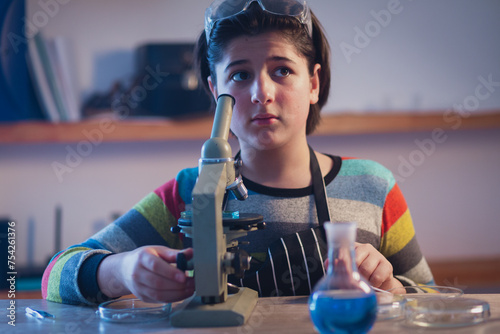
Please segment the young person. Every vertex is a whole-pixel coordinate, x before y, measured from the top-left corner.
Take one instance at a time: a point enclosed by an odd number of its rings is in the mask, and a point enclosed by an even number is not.
[[[205,31],[200,35],[197,46],[197,65],[202,81],[215,99],[221,94],[228,94],[236,98],[230,128],[238,140],[240,151],[236,157],[243,162],[239,171],[249,192],[249,198],[244,201],[228,200],[226,210],[263,214],[267,229],[249,233],[244,239],[251,242],[245,248],[253,255],[252,266],[241,279],[230,277],[232,283],[253,288],[262,296],[309,294],[324,272],[325,246],[320,226],[325,221],[356,221],[358,225],[356,260],[360,273],[375,287],[386,289],[415,284],[432,284],[432,275],[418,245],[410,214],[403,196],[391,172],[379,164],[368,160],[344,158],[313,151],[308,145],[307,135],[313,132],[320,120],[320,111],[328,97],[330,85],[329,47],[320,24],[305,2],[298,0],[263,0],[259,1],[217,0],[206,10]],[[112,224],[83,243],[56,254],[45,271],[42,283],[43,296],[52,301],[93,304],[131,293],[146,301],[174,301],[186,298],[194,292],[194,281],[172,265],[178,253],[183,251],[188,258],[194,256],[188,239],[169,231],[176,224],[181,212],[191,208],[191,193],[197,178],[198,168],[188,168],[144,198],[131,210]]]

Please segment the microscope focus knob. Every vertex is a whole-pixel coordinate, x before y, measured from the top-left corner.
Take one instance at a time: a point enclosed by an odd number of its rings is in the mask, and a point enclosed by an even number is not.
[[[243,277],[244,271],[250,269],[250,264],[251,258],[245,250],[239,250],[235,252],[229,252],[224,255],[223,264],[223,269],[226,274],[233,274],[239,278]]]
[[[176,225],[176,226],[171,227],[171,232],[176,234],[181,232],[181,228],[180,227]]]
[[[183,253],[178,253],[176,258],[176,262],[177,268],[183,271],[193,270],[194,268],[194,266],[192,260],[187,261],[185,254]]]

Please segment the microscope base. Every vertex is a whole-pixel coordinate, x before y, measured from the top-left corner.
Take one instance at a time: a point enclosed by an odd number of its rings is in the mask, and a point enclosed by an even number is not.
[[[201,303],[201,298],[195,295],[191,297],[179,305],[180,309],[172,313],[170,320],[173,327],[217,327],[238,326],[242,325],[247,321],[257,302],[258,296],[257,292],[248,288],[239,288],[238,292],[234,294],[228,295],[226,302],[215,304],[205,304]]]

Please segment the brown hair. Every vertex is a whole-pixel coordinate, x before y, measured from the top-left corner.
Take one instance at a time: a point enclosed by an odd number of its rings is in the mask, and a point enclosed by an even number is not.
[[[195,69],[206,91],[211,95],[207,79],[210,75],[215,84],[216,80],[214,65],[221,61],[225,49],[231,40],[242,35],[257,35],[265,32],[276,31],[280,33],[307,59],[311,76],[315,65],[320,63],[321,67],[319,74],[320,86],[318,103],[310,106],[306,129],[306,134],[312,133],[320,122],[320,111],[327,101],[330,88],[330,48],[322,27],[316,16],[311,12],[313,30],[311,39],[303,25],[295,18],[282,15],[276,15],[263,11],[258,4],[251,4],[248,9],[237,15],[216,22],[211,33],[209,47],[204,30],[200,35],[195,48]]]

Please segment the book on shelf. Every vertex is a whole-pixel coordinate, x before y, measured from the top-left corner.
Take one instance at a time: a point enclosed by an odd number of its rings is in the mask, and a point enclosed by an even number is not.
[[[27,66],[26,58],[28,50],[25,35],[26,37],[25,23],[23,19],[26,16],[25,1],[0,1],[0,34],[1,38],[0,47],[0,124],[26,120],[43,120],[45,117],[41,110],[34,92]]]
[[[47,49],[50,60],[56,76],[56,85],[58,85],[61,93],[63,108],[67,121],[77,121],[81,119],[80,106],[77,87],[72,46],[67,39],[60,37],[56,37],[47,41]]]
[[[40,38],[36,36],[28,40],[28,66],[32,79],[34,88],[41,107],[49,121],[57,122],[61,121],[61,118],[50,88],[48,77],[45,71],[43,61],[38,50],[35,38]]]
[[[44,39],[41,33],[37,33],[34,37],[30,39],[28,44],[29,52],[29,66],[36,92],[41,105],[48,119],[53,122],[79,121],[80,117],[80,108],[77,96],[72,64],[71,59],[71,51],[67,41],[60,37],[48,40]]]

